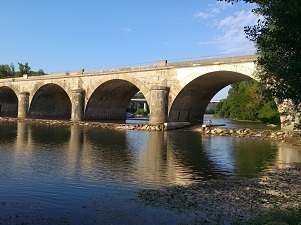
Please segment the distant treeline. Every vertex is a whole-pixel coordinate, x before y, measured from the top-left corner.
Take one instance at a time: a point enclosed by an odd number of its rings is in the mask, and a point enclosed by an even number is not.
[[[217,103],[209,103],[207,106],[206,111],[205,109],[205,114],[215,114],[216,106],[217,108]]]
[[[258,82],[253,80],[251,81],[245,81],[238,83],[232,84],[228,94],[228,98],[223,100],[219,102],[216,108],[216,117],[242,120],[261,121],[267,123],[280,124],[280,118],[277,106],[273,99],[265,95],[265,91]]]
[[[21,64],[23,63],[18,63],[18,70],[16,70],[14,64],[9,64],[11,65],[5,64],[0,65],[0,78],[18,77],[20,77],[24,75],[24,74],[31,75],[45,75],[46,73],[41,69],[35,72],[36,71],[32,71],[28,64],[29,63]]]

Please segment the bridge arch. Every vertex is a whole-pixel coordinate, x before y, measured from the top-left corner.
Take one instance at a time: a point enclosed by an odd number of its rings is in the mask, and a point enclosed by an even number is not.
[[[39,85],[35,86],[36,90],[30,102],[29,117],[38,118],[71,118],[71,101],[69,96],[65,89],[59,85],[54,83],[46,83],[48,84]]]
[[[126,117],[126,108],[132,97],[140,90],[148,101],[148,95],[149,90],[146,88],[139,82],[128,77],[122,79],[119,77],[117,78],[109,78],[103,79],[98,82],[98,86],[94,85],[93,91],[87,94],[86,98],[87,100],[85,112],[85,119],[94,120],[124,120]]]
[[[255,79],[254,75],[254,69],[245,66],[235,65],[216,65],[205,68],[207,70],[195,69],[192,73],[191,71],[183,77],[180,81],[179,85],[173,93],[170,98],[169,117],[169,121],[175,122],[176,121],[186,121],[195,122],[202,121],[205,110],[208,104],[214,95],[223,88],[233,83],[253,79]]]
[[[95,80],[93,80],[93,84],[89,84],[89,88],[87,89],[85,98],[86,100],[86,106],[91,96],[95,91],[98,87],[107,82],[113,80],[122,80],[127,81],[138,88],[144,95],[148,101],[149,88],[143,83],[143,82],[138,79],[136,79],[132,76],[128,74],[114,74],[116,75],[107,76],[103,76],[99,79]]]
[[[0,89],[0,117],[17,117],[18,113],[18,98],[16,92],[11,87],[7,86],[1,86]]]
[[[72,92],[69,86],[71,85],[69,83],[69,85],[64,81],[60,80],[52,79],[50,83],[49,81],[47,82],[40,81],[36,83],[35,82],[34,88],[29,91],[30,95],[30,99],[29,97],[30,102],[31,102],[34,96],[40,89],[41,88],[46,85],[50,85],[52,84],[57,86],[61,88],[65,91],[69,98],[70,100],[72,97]]]

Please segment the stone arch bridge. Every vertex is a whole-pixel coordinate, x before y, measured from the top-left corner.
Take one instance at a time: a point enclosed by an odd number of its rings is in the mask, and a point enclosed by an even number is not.
[[[87,120],[125,120],[126,107],[133,96],[140,90],[147,100],[150,110],[150,124],[161,124],[168,121],[170,122],[187,121],[193,122],[202,120],[205,109],[212,98],[219,90],[232,83],[247,80],[254,79],[254,63],[256,55],[245,56],[170,63],[165,60],[159,61],[154,65],[87,72],[80,70],[72,73],[37,76],[25,76],[18,78],[0,79],[0,116],[6,116],[24,118],[28,117],[37,118],[68,118],[74,121]]]

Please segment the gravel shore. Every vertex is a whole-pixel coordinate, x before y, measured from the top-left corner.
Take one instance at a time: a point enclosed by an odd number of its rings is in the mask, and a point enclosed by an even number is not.
[[[280,169],[276,167],[266,172],[263,172],[260,177],[255,179],[232,176],[216,180],[211,180],[198,183],[187,186],[177,186],[164,188],[157,190],[142,190],[138,192],[140,200],[147,205],[172,210],[181,213],[185,213],[193,215],[190,220],[184,222],[191,224],[244,224],[258,216],[267,214],[272,211],[301,210],[301,164],[286,164],[285,167]],[[301,222],[301,213],[299,219],[297,224]]]

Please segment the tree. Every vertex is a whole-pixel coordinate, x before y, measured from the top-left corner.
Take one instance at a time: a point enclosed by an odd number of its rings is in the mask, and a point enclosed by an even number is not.
[[[21,76],[25,74],[30,75],[45,75],[46,73],[41,69],[40,69],[36,72],[31,70],[31,69],[28,64],[29,63],[21,64],[23,63],[18,63],[19,67],[19,72],[17,72],[15,71],[15,67],[11,62],[11,65],[5,64],[0,65],[0,78],[13,77],[17,77]]]
[[[13,65],[10,66],[6,64],[2,64],[4,65],[0,65],[0,78],[10,77],[14,76],[14,69]]]
[[[36,75],[46,75],[46,74],[43,69],[39,69],[37,73],[36,71]]]
[[[299,1],[295,0],[217,0],[232,3],[242,1],[249,3],[257,3],[257,8],[253,9],[253,12],[263,17],[255,26],[245,27],[245,32],[249,40],[254,41],[257,47],[257,52],[258,58],[256,62],[258,70],[258,75],[260,82],[266,86],[268,93],[275,98],[281,103],[284,99],[290,99],[297,107],[301,102],[301,62],[301,28],[300,24],[301,18],[301,5]]]
[[[25,74],[29,74],[28,75],[31,73],[31,69],[28,65],[28,63],[25,63],[23,66],[23,64],[18,62],[19,68],[19,72],[21,76]]]
[[[280,124],[280,120],[277,106],[273,100],[269,99],[262,95],[262,88],[260,84],[254,80],[250,81],[244,81],[239,83],[235,83],[231,85],[227,99],[223,100],[217,105],[216,110],[216,117],[228,118],[233,119],[244,120],[261,121],[267,123]]]

